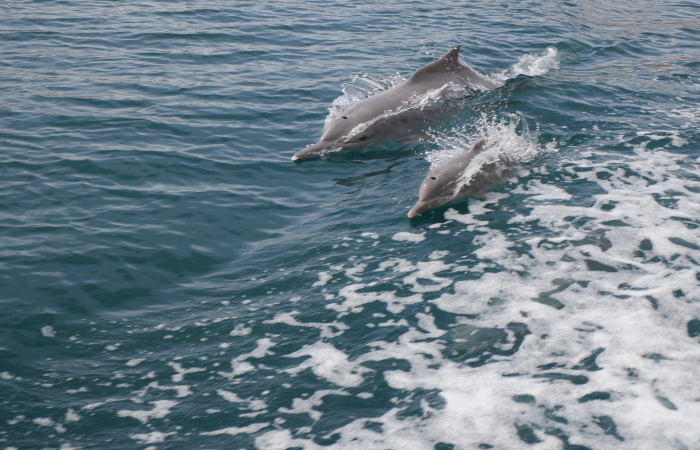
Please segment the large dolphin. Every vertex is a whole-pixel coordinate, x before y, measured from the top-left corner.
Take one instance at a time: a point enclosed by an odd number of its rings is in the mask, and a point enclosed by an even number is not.
[[[319,142],[295,154],[291,160],[296,161],[348,148],[356,148],[379,143],[410,138],[421,131],[427,119],[435,114],[420,106],[419,99],[428,92],[442,88],[450,83],[459,86],[467,86],[475,90],[494,89],[497,84],[459,61],[459,46],[455,46],[438,60],[417,70],[405,83],[364,99],[351,106],[338,117],[328,123],[325,127]]]
[[[476,194],[483,190],[489,189],[499,184],[511,173],[512,159],[483,139],[476,143],[472,149],[448,160],[439,166],[429,171],[419,188],[419,200],[408,213],[408,218],[414,218],[431,209],[455,202],[468,196]]]

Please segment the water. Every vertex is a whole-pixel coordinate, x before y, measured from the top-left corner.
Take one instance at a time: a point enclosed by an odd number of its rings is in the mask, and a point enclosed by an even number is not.
[[[700,31],[700,5],[691,1],[475,2],[438,1],[332,2],[57,2],[11,0],[0,4],[0,447],[18,449],[167,448],[570,449],[700,449],[700,159]],[[391,143],[294,164],[289,157],[318,139],[326,117],[364,96],[390,87],[455,46],[462,45],[461,59],[504,86],[472,97],[452,121],[432,130],[434,141],[420,144]],[[499,142],[520,160],[516,173],[482,200],[472,198],[410,220],[405,217],[429,168],[484,137]]]

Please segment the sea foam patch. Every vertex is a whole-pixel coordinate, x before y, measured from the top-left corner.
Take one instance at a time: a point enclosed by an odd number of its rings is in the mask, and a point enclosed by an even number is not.
[[[392,236],[392,239],[398,241],[417,242],[422,242],[425,238],[425,233],[398,232]]]
[[[288,373],[299,374],[305,369],[346,389],[371,390],[377,373],[396,396],[381,416],[358,418],[334,430],[338,449],[357,444],[371,448],[434,448],[438,443],[459,447],[534,448],[559,448],[563,445],[580,445],[590,448],[691,448],[700,441],[700,431],[694,425],[700,418],[700,389],[694,381],[700,374],[700,348],[694,323],[700,318],[698,213],[700,205],[699,161],[668,150],[685,142],[682,136],[651,132],[629,137],[631,154],[610,153],[606,159],[585,151],[559,158],[559,183],[549,181],[551,168],[535,168],[508,193],[470,206],[468,215],[448,210],[442,227],[426,227],[426,236],[447,226],[469,242],[468,252],[452,245],[449,252],[431,252],[426,261],[391,257],[357,273],[350,284],[338,286],[326,308],[338,312],[336,322],[355,316],[383,320],[395,331],[392,338],[368,341],[363,352],[350,352],[330,343],[315,343],[288,357],[310,357]],[[319,393],[283,412],[312,414],[315,421],[323,423],[325,394]],[[513,195],[522,200],[517,213],[498,215]],[[300,435],[294,444],[313,449],[317,443]],[[585,197],[569,188],[568,183],[590,186]],[[264,435],[281,443],[291,442],[291,434]],[[648,144],[658,139],[667,147],[648,151]],[[303,327],[303,318],[296,316],[286,324]],[[377,285],[377,273],[384,281]]]
[[[121,410],[116,414],[120,417],[130,417],[138,420],[144,424],[148,423],[150,419],[154,418],[159,419],[166,417],[170,413],[172,408],[176,406],[179,402],[167,400],[158,400],[150,403],[154,406],[151,410]]]

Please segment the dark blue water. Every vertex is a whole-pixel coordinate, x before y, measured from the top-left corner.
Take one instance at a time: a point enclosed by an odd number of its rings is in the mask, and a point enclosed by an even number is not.
[[[180,2],[10,1],[0,3],[0,447],[10,449],[181,448],[554,449],[695,449],[700,448],[700,78],[700,4],[691,1],[477,2],[435,1]],[[289,157],[318,139],[328,113],[398,82],[459,44],[462,60],[503,86],[468,98],[468,106],[432,132],[434,141],[418,144],[389,143],[293,164]],[[482,200],[473,198],[408,219],[420,183],[429,168],[482,138],[492,139],[519,158],[519,170]]]

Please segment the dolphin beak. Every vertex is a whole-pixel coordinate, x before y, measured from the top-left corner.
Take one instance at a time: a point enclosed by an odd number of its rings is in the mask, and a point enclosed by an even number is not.
[[[432,208],[432,205],[428,202],[424,202],[426,201],[419,200],[411,209],[408,213],[408,217],[411,218],[411,219],[421,215],[424,212]]]
[[[292,157],[292,161],[297,161],[306,159],[311,158],[315,156],[320,156],[324,154],[329,152],[336,151],[337,143],[333,142],[326,142],[322,141],[308,147],[303,150],[298,152]]]

